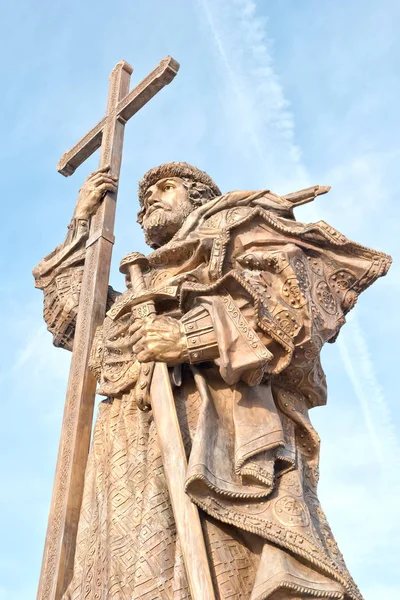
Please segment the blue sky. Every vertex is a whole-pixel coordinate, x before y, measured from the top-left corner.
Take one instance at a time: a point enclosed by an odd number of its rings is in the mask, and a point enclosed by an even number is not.
[[[400,120],[398,116],[400,39],[398,35],[400,4],[394,0],[284,0],[177,0],[56,2],[23,0],[2,3],[0,146],[3,204],[1,263],[2,340],[1,352],[2,420],[0,427],[0,600],[28,600],[35,597],[48,512],[70,355],[54,348],[42,322],[42,296],[34,288],[30,269],[64,237],[78,190],[88,173],[98,165],[96,155],[67,180],[54,170],[61,155],[104,115],[109,73],[116,62],[124,58],[135,67],[132,84],[137,83],[168,53],[182,64],[177,78],[128,123],[120,188],[112,285],[122,290],[123,282],[116,265],[126,252],[145,249],[136,219],[136,183],[147,168],[169,160],[187,160],[208,171],[223,190],[268,188],[283,194],[316,183],[333,186],[330,193],[296,212],[300,221],[326,220],[353,240],[393,254],[393,269],[361,297],[337,343],[322,352],[329,388],[328,406],[313,410],[311,417],[322,438],[320,497],[347,563],[366,600],[397,600],[400,596],[398,570],[400,562],[399,471],[400,460],[397,349],[400,327],[396,310],[399,297],[400,226],[398,217]]]

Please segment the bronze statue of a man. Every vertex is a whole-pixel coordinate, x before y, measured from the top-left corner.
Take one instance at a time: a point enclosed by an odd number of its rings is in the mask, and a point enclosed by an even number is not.
[[[311,191],[281,197],[266,190],[233,192],[223,195],[208,174],[185,163],[169,163],[148,171],[139,184],[140,213],[138,218],[152,251],[145,277],[149,296],[155,303],[158,313],[137,324],[121,308],[132,293],[129,275],[122,295],[109,288],[108,314],[95,336],[90,366],[99,381],[99,394],[106,396],[100,405],[87,467],[73,577],[64,599],[190,600],[190,594],[180,551],[146,384],[138,385],[153,360],[168,363],[188,463],[185,491],[199,508],[216,595],[219,600],[275,600],[319,598],[357,600],[362,598],[348,571],[318,501],[317,490],[320,439],[309,421],[308,410],[326,403],[326,381],[319,359],[323,343],[334,341],[361,292],[388,270],[391,257],[352,242],[324,222],[305,224],[295,221],[293,207],[312,198]],[[45,292],[45,318],[56,344],[71,350],[90,219],[106,191],[115,191],[118,181],[105,168],[91,174],[82,188],[66,240],[35,269],[36,285]]]

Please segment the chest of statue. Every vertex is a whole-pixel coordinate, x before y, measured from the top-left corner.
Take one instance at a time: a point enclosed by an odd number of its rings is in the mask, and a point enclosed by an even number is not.
[[[117,397],[128,393],[135,385],[139,374],[140,368],[129,342],[130,338],[129,328],[135,319],[148,317],[155,310],[157,314],[180,318],[181,314],[179,306],[181,285],[187,282],[207,283],[208,279],[207,269],[210,244],[197,242],[164,249],[149,256],[149,266],[144,270],[145,290],[138,295],[132,291],[129,275],[126,280],[127,288],[115,301],[108,311],[102,325],[97,329],[91,352],[90,367],[99,382],[98,394]]]

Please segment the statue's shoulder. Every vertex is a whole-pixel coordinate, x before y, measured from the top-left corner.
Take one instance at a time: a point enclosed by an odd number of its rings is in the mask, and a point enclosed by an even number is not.
[[[209,204],[209,208],[203,207],[200,221],[200,226],[206,230],[225,229],[231,229],[253,219],[267,217],[273,220],[282,218],[290,222],[295,222],[292,203],[268,190],[244,191],[239,190],[237,191],[229,192],[221,197],[213,199]]]
[[[241,206],[239,207],[223,208],[212,214],[211,216],[207,217],[201,225],[199,230],[220,230],[229,229],[250,218],[255,214],[255,207],[251,206]]]
[[[283,220],[283,229],[287,223],[286,229],[291,230],[296,222],[293,212],[294,207],[313,201],[316,197],[329,191],[330,187],[317,185],[281,196],[274,193],[267,189],[254,191],[242,190],[233,191],[213,199],[204,206],[200,207],[196,213],[199,218],[200,226],[206,229],[219,229],[235,227],[247,220],[258,217],[263,217],[267,220],[279,222]]]

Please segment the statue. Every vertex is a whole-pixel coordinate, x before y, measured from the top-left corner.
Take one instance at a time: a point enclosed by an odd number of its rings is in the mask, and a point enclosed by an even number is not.
[[[139,221],[152,252],[145,259],[132,254],[121,261],[121,271],[126,274],[126,290],[119,293],[108,287],[106,317],[97,328],[90,350],[90,369],[98,383],[98,392],[102,397],[88,457],[72,573],[62,597],[66,600],[105,598],[153,600],[194,600],[171,505],[171,483],[167,486],[153,402],[162,407],[164,398],[156,394],[152,379],[158,364],[162,363],[170,383],[187,463],[182,492],[198,509],[215,599],[276,600],[319,598],[357,600],[362,598],[346,567],[319,502],[317,491],[320,440],[310,421],[309,409],[327,403],[326,383],[319,354],[324,342],[334,342],[361,292],[389,270],[391,257],[353,242],[323,221],[306,225],[295,220],[293,209],[330,189],[317,186],[281,197],[268,190],[222,193],[208,174],[184,162],[171,162],[149,170],[139,183]],[[72,349],[91,220],[95,218],[105,194],[116,194],[119,174],[105,165],[90,175],[80,191],[66,240],[34,269],[36,286],[44,291],[45,320],[57,346]],[[142,264],[143,277],[137,285],[138,262]]]

